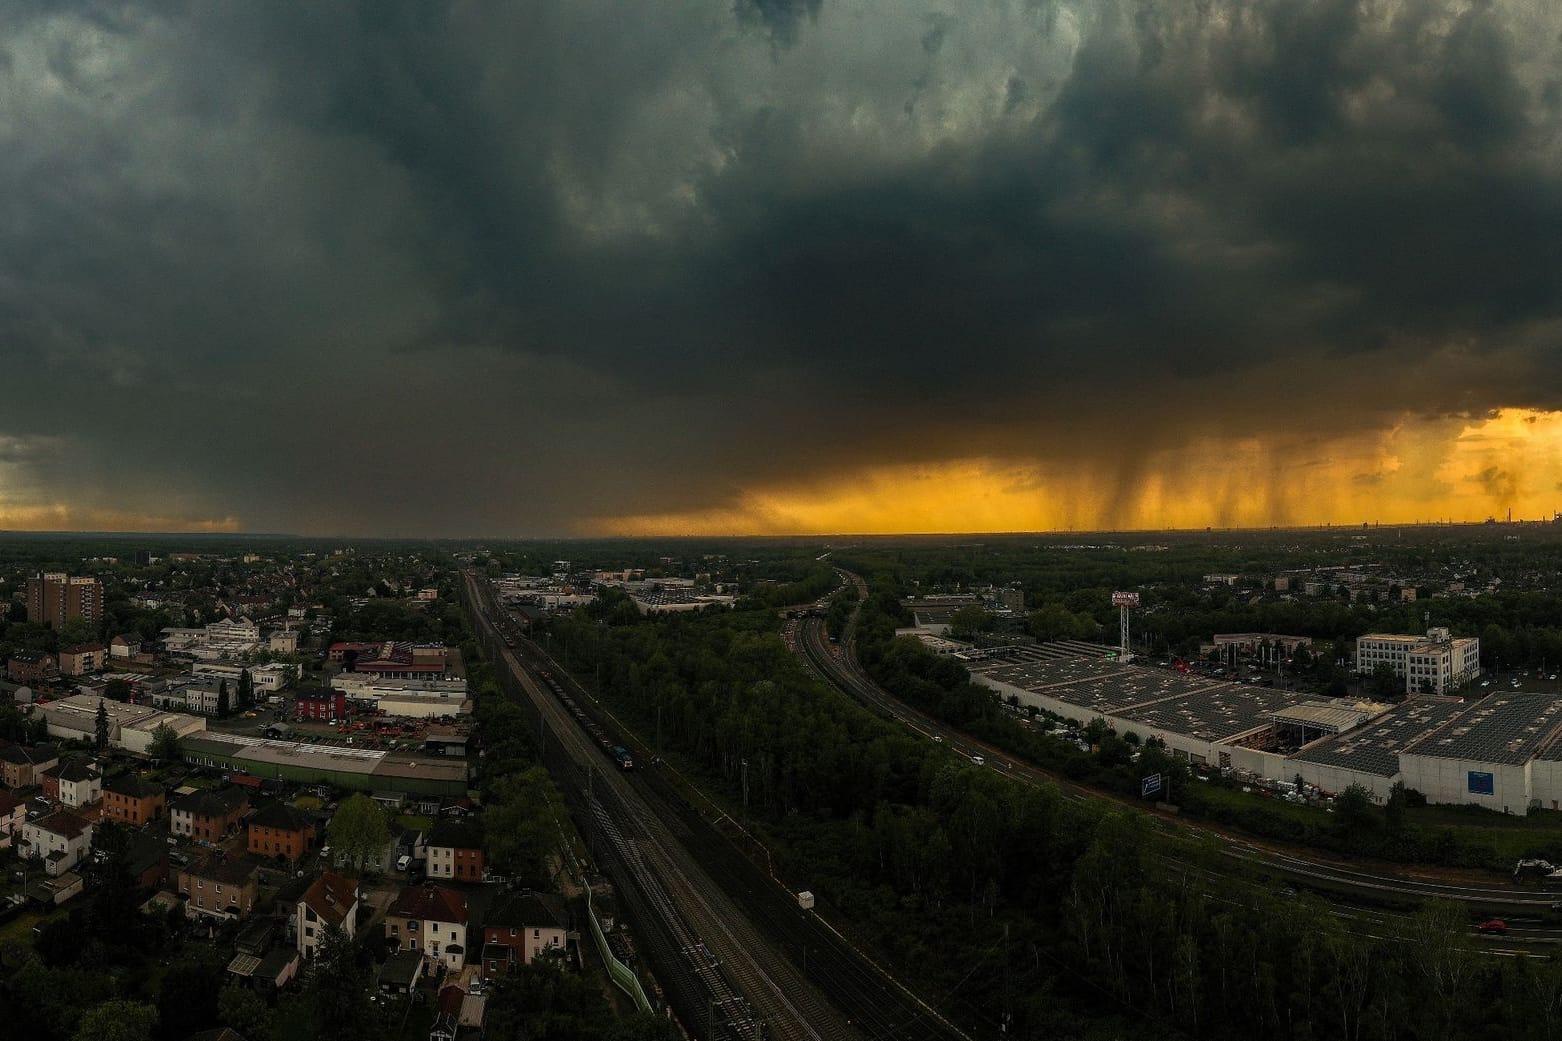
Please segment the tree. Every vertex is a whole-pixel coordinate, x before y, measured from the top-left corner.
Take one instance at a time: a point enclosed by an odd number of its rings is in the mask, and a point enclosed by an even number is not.
[[[128,681],[116,677],[108,680],[105,686],[105,695],[110,699],[123,703],[128,701],[132,691],[131,685]]]
[[[153,760],[161,762],[177,762],[182,760],[182,741],[176,729],[166,722],[158,725],[154,730],[149,748],[149,755]]]
[[[344,1041],[370,1041],[385,1035],[374,1008],[367,996],[372,983],[361,956],[361,948],[337,926],[327,924],[316,958],[316,964],[306,994],[313,1017],[316,1036]]]
[[[226,680],[224,679],[219,682],[217,709],[217,715],[221,718],[225,718],[230,715],[231,709],[229,693]]]
[[[958,639],[970,639],[978,633],[990,630],[996,619],[991,613],[976,605],[969,605],[952,612],[949,619],[950,633]]]
[[[150,1005],[126,1000],[116,1000],[100,1004],[88,1010],[83,1016],[73,1037],[73,1041],[150,1041],[153,1030],[158,1021],[157,1010]]]
[[[366,794],[358,793],[343,802],[326,827],[329,842],[341,855],[344,862],[361,871],[367,863],[377,863],[390,837],[384,810]]]
[[[243,708],[251,708],[254,703],[253,678],[248,668],[241,670],[238,681],[237,696],[238,704]]]
[[[100,698],[97,709],[95,723],[95,732],[94,747],[101,752],[107,748],[109,742],[110,728],[109,719],[104,700]]]
[[[1371,677],[1371,686],[1374,696],[1382,700],[1395,700],[1403,696],[1405,688],[1404,682],[1396,674],[1393,666],[1386,663],[1380,663],[1374,670]]]
[[[535,765],[524,772],[503,777],[492,786],[485,815],[488,855],[498,872],[540,883],[547,881],[549,860],[558,849],[560,808],[558,791],[544,768]]]
[[[68,647],[90,642],[97,638],[97,626],[80,616],[75,616],[67,619],[61,626],[59,630],[59,639],[61,647]]]
[[[249,989],[233,983],[223,988],[218,998],[218,1016],[222,1023],[252,1041],[269,1033],[271,1013],[265,1001]]]

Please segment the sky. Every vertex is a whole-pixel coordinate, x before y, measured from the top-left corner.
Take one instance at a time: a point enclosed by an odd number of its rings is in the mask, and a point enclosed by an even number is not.
[[[1562,501],[1562,8],[1551,2],[1225,2],[806,0],[472,3],[88,3],[17,0],[0,6],[0,528],[501,536],[1066,530],[1549,517]]]

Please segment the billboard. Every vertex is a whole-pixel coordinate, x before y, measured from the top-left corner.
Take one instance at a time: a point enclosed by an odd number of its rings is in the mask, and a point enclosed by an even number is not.
[[[1494,794],[1494,785],[1493,774],[1489,772],[1468,771],[1468,790],[1469,794],[1490,795]]]
[[[1113,606],[1120,607],[1136,607],[1140,606],[1140,594],[1136,592],[1120,592],[1113,592],[1111,601]]]

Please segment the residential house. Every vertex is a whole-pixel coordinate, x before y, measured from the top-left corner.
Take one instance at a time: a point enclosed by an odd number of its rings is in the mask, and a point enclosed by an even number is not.
[[[249,794],[243,787],[231,786],[223,789],[199,791],[177,798],[170,803],[170,829],[173,834],[208,842],[217,842],[236,828],[249,809]]]
[[[26,821],[26,805],[25,801],[7,792],[0,791],[0,850],[8,849],[12,846],[13,835],[19,836],[22,826]]]
[[[40,652],[21,651],[14,654],[7,661],[6,673],[9,680],[16,683],[37,683],[58,677],[58,661],[54,655]]]
[[[58,665],[61,674],[67,676],[80,676],[99,671],[107,666],[108,649],[104,644],[95,642],[75,645],[60,649]]]
[[[52,746],[25,746],[14,744],[0,745],[0,777],[7,788],[15,789],[41,783],[41,773],[58,764],[58,754]]]
[[[468,882],[481,882],[484,875],[485,861],[482,843],[482,829],[475,823],[443,818],[435,824],[426,843],[427,874],[430,879],[449,879]]]
[[[180,868],[178,875],[178,892],[188,898],[185,907],[187,917],[194,918],[202,915],[222,919],[246,918],[253,908],[256,895],[256,866],[247,860],[213,856],[196,864]]]
[[[508,972],[514,964],[530,964],[545,951],[564,952],[568,936],[568,916],[563,898],[557,895],[525,891],[512,891],[502,895],[489,910],[483,921],[483,944],[481,950],[482,974],[487,977]]]
[[[40,782],[45,796],[72,809],[79,809],[94,804],[101,798],[102,790],[101,774],[90,762],[80,759],[72,759],[60,763],[42,773]]]
[[[126,824],[138,827],[162,817],[167,811],[167,798],[165,789],[159,784],[145,779],[137,773],[131,772],[111,779],[103,784],[103,812],[105,817]]]
[[[342,930],[347,937],[355,937],[359,904],[359,895],[356,882],[351,878],[326,870],[307,889],[296,905],[295,930],[297,949],[306,959],[312,959],[320,946],[327,928],[333,926]]]
[[[431,883],[404,888],[385,914],[386,938],[402,949],[419,950],[432,968],[439,965],[456,972],[464,966],[467,941],[468,909],[465,897],[456,891]]]
[[[109,646],[109,656],[112,660],[127,661],[136,657],[141,651],[141,640],[138,635],[126,633],[114,636],[111,640]]]
[[[248,821],[248,851],[260,857],[282,857],[291,862],[299,861],[308,851],[316,836],[316,829],[313,819],[302,810],[283,802],[274,802],[259,809]]]
[[[37,857],[43,861],[48,875],[57,876],[72,870],[82,862],[91,846],[93,830],[93,824],[67,810],[59,810],[33,821],[23,823],[17,845],[19,854],[25,857]]]

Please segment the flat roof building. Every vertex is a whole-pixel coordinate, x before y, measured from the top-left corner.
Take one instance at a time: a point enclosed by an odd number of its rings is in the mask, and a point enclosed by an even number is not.
[[[205,766],[244,771],[260,779],[277,778],[303,783],[320,783],[367,792],[394,791],[415,794],[462,796],[467,792],[468,770],[465,761],[429,758],[409,751],[332,746],[209,732],[183,742],[185,761]]]
[[[1428,630],[1425,637],[1394,634],[1367,634],[1357,639],[1357,671],[1368,675],[1384,664],[1392,667],[1396,676],[1404,681],[1406,694],[1445,694],[1467,683],[1480,673],[1478,638],[1454,638],[1447,628],[1435,627]]]

